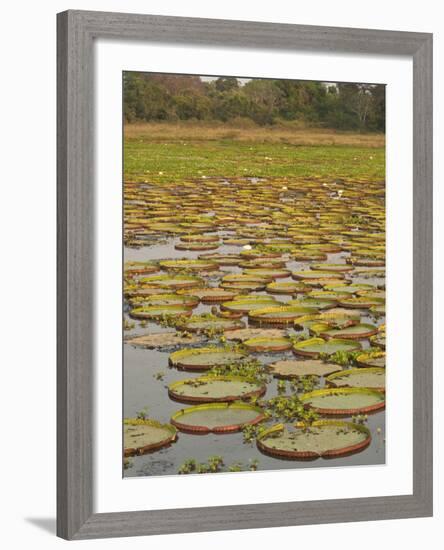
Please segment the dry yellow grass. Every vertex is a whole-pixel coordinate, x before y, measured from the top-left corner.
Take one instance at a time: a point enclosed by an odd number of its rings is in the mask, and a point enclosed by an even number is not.
[[[214,123],[135,123],[124,125],[125,139],[142,139],[146,141],[159,142],[166,141],[170,142],[187,140],[194,141],[228,140],[241,141],[251,141],[267,143],[286,143],[294,145],[347,145],[365,147],[385,147],[385,135],[373,133],[369,134],[350,132],[342,132],[329,129],[309,128],[286,126],[258,127],[260,126],[242,127],[228,124]]]

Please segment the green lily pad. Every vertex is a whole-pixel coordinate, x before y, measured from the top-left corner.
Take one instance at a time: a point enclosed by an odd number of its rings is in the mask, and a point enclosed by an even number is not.
[[[313,338],[301,341],[296,343],[293,348],[294,353],[298,355],[317,358],[321,354],[331,355],[339,351],[355,351],[361,349],[361,347],[359,343],[343,339],[335,339],[325,340],[321,338]]]
[[[322,279],[326,280],[333,279],[341,279],[345,276],[341,273],[339,273],[328,271],[316,271],[306,270],[304,271],[300,271],[292,272],[292,278],[299,280],[308,280],[313,279],[311,280]]]
[[[262,421],[265,417],[262,411],[259,407],[237,402],[231,403],[213,403],[186,408],[179,411],[172,416],[171,423],[181,431],[194,434],[205,434],[213,432],[219,434],[230,433],[240,431],[244,425],[253,425]]]
[[[386,364],[386,355],[384,351],[373,351],[371,352],[365,352],[357,356],[356,360],[357,364],[361,367],[376,367],[385,368]]]
[[[170,365],[185,370],[207,370],[216,366],[229,365],[243,360],[246,356],[245,352],[237,351],[229,348],[206,347],[202,348],[186,349],[172,353],[169,358]]]
[[[326,380],[329,386],[338,387],[354,387],[367,388],[379,390],[385,390],[385,368],[374,367],[372,368],[358,368],[345,370],[341,372],[332,374],[327,376]]]
[[[359,452],[368,446],[371,440],[370,431],[364,426],[355,423],[339,421],[319,420],[308,426],[297,423],[291,431],[283,424],[272,426],[257,437],[257,446],[259,450],[269,455],[281,458],[299,460],[320,458],[334,458]]]
[[[244,346],[251,352],[273,352],[284,351],[292,349],[292,343],[289,339],[284,337],[280,338],[258,337],[249,339],[243,342]]]
[[[193,276],[179,275],[174,276],[164,275],[154,275],[149,277],[145,277],[140,280],[140,284],[144,284],[166,288],[179,288],[196,287],[202,284],[202,279]]]
[[[304,404],[320,414],[329,415],[341,415],[348,416],[373,412],[381,410],[385,407],[385,397],[381,392],[364,388],[346,388],[334,388],[317,390],[301,395],[300,399]]]
[[[242,377],[230,376],[206,376],[197,378],[179,381],[169,385],[168,392],[171,398],[181,402],[190,403],[228,402],[260,396],[265,393],[266,389],[264,384],[255,380]]]
[[[210,261],[205,260],[191,259],[181,259],[179,260],[170,260],[160,261],[159,264],[162,268],[169,270],[186,270],[190,271],[203,272],[216,271],[220,268],[217,264]]]
[[[173,425],[167,424],[162,424],[154,420],[145,420],[134,418],[128,418],[124,420],[123,430],[124,432],[124,456],[130,456],[146,454],[167,446],[176,440],[177,434],[177,430]]]
[[[248,315],[249,321],[256,323],[284,324],[289,324],[302,315],[312,312],[313,309],[299,306],[277,306],[273,307],[268,307],[252,311]]]
[[[308,359],[306,360],[282,360],[268,365],[269,370],[275,377],[282,378],[295,378],[303,376],[316,376],[321,377],[342,370],[340,366],[335,364],[321,361],[321,360]]]
[[[225,302],[221,304],[221,310],[244,313],[246,314],[250,312],[258,309],[262,309],[265,307],[269,307],[276,303],[276,301],[273,297],[261,296],[256,300],[242,300],[241,297],[234,301]]]
[[[133,309],[129,312],[129,316],[134,319],[156,319],[164,317],[179,316],[190,316],[192,313],[192,308],[182,305],[161,305],[157,306],[148,306],[138,307]]]
[[[186,320],[176,328],[192,332],[222,332],[225,330],[231,330],[245,328],[245,323],[237,319],[231,319],[208,315],[193,315],[190,319]]]
[[[359,323],[351,326],[339,328],[327,328],[326,330],[322,330],[318,332],[322,337],[327,338],[358,339],[364,339],[377,334],[378,331],[376,326],[369,324]]]
[[[291,295],[297,293],[305,293],[310,291],[310,288],[303,283],[294,281],[290,281],[286,282],[275,282],[269,283],[266,287],[266,291],[271,294],[276,294]]]

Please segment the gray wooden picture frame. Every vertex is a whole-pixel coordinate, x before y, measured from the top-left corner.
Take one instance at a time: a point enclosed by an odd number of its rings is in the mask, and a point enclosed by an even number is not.
[[[77,539],[239,529],[432,516],[432,496],[432,34],[268,23],[81,11],[65,11],[57,16],[58,75],[58,150],[58,253],[57,454],[57,534],[66,539]],[[413,319],[413,494],[395,496],[178,509],[108,513],[93,513],[93,363],[94,355],[93,326],[94,307],[93,278],[95,264],[93,158],[94,139],[93,126],[93,43],[97,38],[130,39],[161,43],[201,44],[217,46],[393,55],[407,56],[413,59],[413,206],[414,233],[404,237],[413,239]]]

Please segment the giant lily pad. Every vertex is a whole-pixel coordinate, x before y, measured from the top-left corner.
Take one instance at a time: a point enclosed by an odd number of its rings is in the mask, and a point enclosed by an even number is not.
[[[284,330],[276,329],[249,328],[248,328],[232,330],[227,330],[224,334],[225,340],[230,340],[243,342],[250,339],[257,338],[282,338],[286,336],[286,332]]]
[[[221,304],[221,310],[225,311],[238,312],[247,314],[250,312],[255,310],[273,306],[276,302],[275,298],[264,296],[258,296],[256,300],[244,300],[240,297],[233,301],[225,302]]]
[[[356,360],[357,364],[361,367],[376,367],[385,368],[386,364],[386,355],[384,351],[372,351],[370,352],[365,352],[357,356]]]
[[[292,277],[299,280],[322,279],[328,280],[329,279],[341,279],[345,276],[341,273],[334,272],[328,271],[318,271],[307,270],[303,271],[292,272]]]
[[[313,309],[314,310],[319,310],[330,309],[336,306],[337,304],[336,300],[321,298],[306,297],[288,302],[289,305],[295,305]]]
[[[367,427],[359,424],[349,422],[325,420],[314,421],[310,426],[298,423],[290,430],[282,424],[275,425],[260,434],[257,440],[257,448],[266,454],[280,458],[299,460],[321,458],[333,458],[352,454],[360,451],[367,447],[371,440],[371,434]]]
[[[327,377],[326,380],[329,386],[338,387],[353,387],[368,388],[378,390],[385,390],[385,368],[372,367],[374,368],[358,368],[345,370],[341,372],[332,374]]]
[[[170,276],[168,275],[155,275],[147,277],[141,279],[140,283],[155,286],[163,288],[181,288],[194,287],[198,286],[202,284],[202,279],[193,276],[183,275]]]
[[[298,293],[305,293],[310,291],[310,288],[305,285],[301,282],[291,281],[286,282],[277,282],[269,283],[266,287],[266,291],[271,294],[277,294],[290,295]]]
[[[313,338],[301,341],[294,344],[293,350],[295,354],[315,358],[322,354],[331,355],[339,351],[355,351],[361,349],[360,343],[354,342],[344,339],[331,339],[327,341],[321,338]]]
[[[338,338],[356,340],[368,338],[378,333],[377,328],[375,325],[360,323],[349,326],[338,328],[328,328],[325,330],[321,330],[317,333],[322,337],[327,338]]]
[[[243,342],[244,346],[251,352],[277,352],[289,350],[292,348],[292,343],[290,339],[284,337],[280,338],[260,337],[249,339]]]
[[[220,288],[214,287],[210,287],[208,288],[196,288],[186,289],[178,291],[178,294],[184,294],[196,297],[200,299],[204,303],[215,303],[229,301],[233,300],[237,295],[236,293],[224,290]]]
[[[229,365],[243,360],[246,356],[245,352],[237,351],[233,349],[222,347],[223,348],[213,347],[203,347],[205,348],[186,349],[175,352],[170,355],[169,360],[170,365],[181,369],[190,370],[207,370],[213,367],[218,366]]]
[[[346,388],[335,388],[315,390],[300,396],[300,400],[308,407],[320,414],[329,415],[341,415],[348,416],[373,412],[381,410],[385,407],[385,397],[381,392],[364,388]]]
[[[132,309],[129,313],[129,317],[136,319],[157,319],[165,317],[180,316],[190,316],[192,313],[192,309],[186,306],[180,305],[160,305],[158,306],[147,306],[139,307]]]
[[[210,261],[205,260],[189,259],[181,259],[179,260],[167,260],[159,262],[159,265],[163,268],[169,270],[185,270],[199,272],[205,272],[216,271],[220,268],[218,265]]]
[[[248,316],[250,322],[268,324],[286,325],[291,323],[296,319],[304,314],[312,313],[312,309],[299,306],[276,306],[274,307],[268,307],[251,311]]]
[[[194,334],[181,335],[180,333],[172,332],[164,332],[162,333],[156,333],[132,337],[126,340],[127,343],[136,347],[147,348],[147,349],[164,348],[185,344],[186,345],[202,343],[202,338]]]
[[[174,294],[165,293],[161,294],[155,294],[143,297],[140,297],[133,299],[130,301],[132,305],[141,304],[145,306],[174,306],[178,305],[183,306],[189,308],[193,308],[197,306],[199,302],[199,298],[189,295],[182,295]]]
[[[128,418],[124,420],[124,455],[129,456],[145,454],[167,446],[176,440],[177,435],[177,431],[175,427],[169,424],[162,424],[154,420],[133,418]]]
[[[193,434],[205,434],[213,432],[219,434],[229,433],[240,431],[244,425],[253,425],[258,423],[265,419],[263,412],[259,407],[237,402],[231,403],[213,403],[186,408],[179,411],[172,416],[171,423],[181,431]]]
[[[306,360],[281,360],[268,365],[269,370],[275,377],[282,378],[292,378],[304,376],[319,376],[317,377],[325,376],[343,369],[340,366],[332,363],[325,362],[318,360],[308,359]]]
[[[237,319],[231,319],[219,317],[212,315],[194,315],[187,320],[185,320],[177,327],[181,330],[200,333],[201,332],[222,332],[225,330],[241,329],[245,327],[245,323]]]
[[[175,400],[186,403],[232,402],[238,400],[261,396],[265,393],[266,389],[264,384],[255,380],[242,377],[230,376],[204,376],[202,377],[179,381],[169,385],[168,392],[170,397]]]

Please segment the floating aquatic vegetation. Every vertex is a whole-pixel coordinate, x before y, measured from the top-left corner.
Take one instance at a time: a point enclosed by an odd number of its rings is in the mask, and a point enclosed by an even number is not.
[[[230,364],[238,362],[242,360],[246,357],[246,352],[228,347],[224,347],[208,346],[210,347],[186,349],[177,351],[171,354],[169,358],[169,364],[174,367],[186,370],[207,370],[213,367],[217,366]]]
[[[336,415],[351,416],[351,415],[375,412],[385,407],[385,397],[381,392],[365,388],[344,387],[340,388],[335,388],[315,390],[299,397],[303,404],[319,414],[326,415]]]
[[[378,390],[385,391],[385,368],[374,367],[370,368],[362,368],[350,369],[327,376],[326,381],[329,386],[336,387],[353,387],[368,388]]]
[[[335,364],[318,360],[309,359],[305,360],[281,360],[268,365],[269,370],[275,377],[284,378],[295,378],[305,376],[317,376],[319,377],[328,375],[339,370],[342,370],[341,367]]]
[[[181,345],[189,345],[198,344],[203,341],[202,337],[189,333],[185,334],[174,332],[165,332],[161,333],[157,333],[135,336],[126,340],[126,343],[130,344],[136,347],[151,349],[160,348],[166,348]]]
[[[154,420],[148,419],[132,418],[128,418],[124,420],[124,455],[129,456],[145,454],[167,446],[176,440],[177,434],[176,428],[170,424],[163,424]]]
[[[293,350],[295,354],[310,357],[317,358],[322,354],[331,355],[339,351],[355,351],[361,349],[361,345],[359,343],[350,341],[345,339],[335,339],[325,340],[321,338],[312,338],[294,344]]]
[[[218,376],[212,375],[180,381],[170,384],[168,388],[169,397],[180,402],[190,403],[228,402],[242,400],[262,396],[266,390],[265,384],[254,379],[229,375],[227,376]]]
[[[182,409],[174,414],[171,419],[171,423],[181,431],[193,434],[200,434],[215,433],[219,434],[230,433],[240,431],[244,425],[251,424],[256,424],[265,419],[262,409],[259,407],[239,402],[231,403],[211,403]]]
[[[370,444],[371,438],[370,430],[362,425],[350,422],[323,420],[317,420],[308,426],[303,423],[296,423],[291,430],[283,424],[275,425],[261,433],[257,439],[258,449],[269,455],[281,458],[297,460],[315,459],[320,457],[327,458],[332,458],[347,455],[361,451]]]

